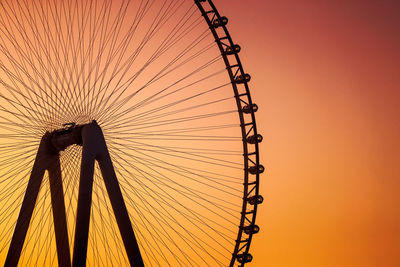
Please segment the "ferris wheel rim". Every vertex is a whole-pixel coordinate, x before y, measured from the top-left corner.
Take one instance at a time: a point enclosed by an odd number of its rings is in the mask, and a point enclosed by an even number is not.
[[[257,131],[255,113],[258,109],[257,105],[253,104],[249,87],[250,75],[245,72],[239,57],[240,46],[234,43],[227,27],[228,20],[225,16],[221,16],[214,4],[212,0],[195,0],[195,1],[210,29],[220,50],[230,77],[238,108],[238,113],[241,124],[242,133],[244,164],[244,185],[242,215],[235,247],[230,264],[232,267],[237,260],[242,266],[247,262],[252,261],[252,256],[249,252],[253,235],[259,231],[259,227],[255,224],[257,211],[257,206],[262,203],[263,199],[259,192],[260,174],[264,171],[264,167],[260,164],[259,153],[259,144],[262,140],[262,136]],[[251,122],[245,122],[243,112],[250,113],[251,117]],[[243,84],[245,88],[245,93],[240,94],[237,87],[238,84]],[[206,1],[212,9],[206,10],[203,5]],[[224,30],[222,37],[216,29],[220,27]],[[256,175],[254,180],[249,182],[249,175]],[[233,56],[235,61],[232,64],[228,58],[229,56]],[[249,152],[250,145],[254,146],[253,152]],[[255,160],[248,159],[251,155],[255,156]],[[247,125],[251,125],[251,130],[246,129]],[[248,206],[253,206],[252,210],[248,210]],[[244,103],[250,108],[247,111]],[[244,234],[248,238],[241,239]],[[249,162],[254,165],[249,167]],[[236,73],[232,72],[236,67]],[[224,43],[225,39],[229,44]],[[252,138],[251,142],[248,137]],[[244,96],[247,100],[243,100]]]

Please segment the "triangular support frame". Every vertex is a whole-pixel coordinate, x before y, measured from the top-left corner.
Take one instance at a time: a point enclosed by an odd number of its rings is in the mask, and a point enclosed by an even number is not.
[[[79,188],[72,266],[77,267],[86,265],[88,239],[95,160],[98,162],[116,219],[129,261],[132,266],[144,266],[137,242],[112,162],[101,128],[95,120],[88,124],[82,125],[69,124],[69,128],[55,131],[51,133],[47,132],[42,138],[28,184],[4,266],[17,266],[38,195],[45,171],[47,170],[49,174],[52,208],[59,266],[71,266],[71,261],[68,236],[60,163],[59,152],[72,144],[82,145],[82,157]]]

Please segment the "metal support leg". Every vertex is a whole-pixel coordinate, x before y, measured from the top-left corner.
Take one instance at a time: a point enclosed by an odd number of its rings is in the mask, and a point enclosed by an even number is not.
[[[70,266],[70,257],[68,237],[65,210],[59,155],[49,150],[50,135],[46,134],[42,138],[34,164],[23,201],[9,249],[6,260],[5,266],[17,266],[33,212],[46,168],[49,172],[51,196],[55,231],[59,266]]]
[[[86,262],[92,195],[94,168],[95,160],[98,160],[105,184],[116,219],[129,261],[132,266],[144,266],[138,245],[133,231],[128,213],[101,129],[96,122],[44,134],[41,141],[19,215],[6,259],[5,266],[17,266],[38,195],[45,171],[48,170],[49,176],[55,233],[59,266],[71,266],[65,207],[60,165],[59,152],[72,144],[82,144],[83,146],[78,200],[75,237],[74,242],[73,266],[85,266]]]
[[[38,151],[31,174],[25,194],[15,228],[14,232],[4,266],[6,267],[17,266],[20,256],[27,232],[30,222],[37,198],[46,168],[45,164],[46,160],[43,156],[43,153],[45,149],[45,137],[43,137],[40,144]]]
[[[55,231],[56,244],[57,248],[58,263],[60,267],[71,267],[71,261],[69,245],[67,226],[66,219],[66,214],[64,200],[63,186],[61,176],[61,172],[59,156],[58,154],[53,156],[48,169],[49,174],[51,197],[53,214],[53,218]]]
[[[87,242],[89,227],[90,210],[93,179],[94,161],[98,160],[109,197],[116,219],[129,261],[132,266],[144,266],[140,252],[131,224],[130,220],[118,182],[106,144],[100,127],[94,122],[83,127],[82,132],[83,151],[82,158],[81,177],[78,200],[77,223],[76,229],[73,262],[73,267],[85,266],[86,262],[87,246]]]
[[[99,157],[98,160],[109,197],[116,219],[131,266],[144,266],[143,262],[137,242],[132,228],[130,219],[127,210],[119,185],[113,166],[110,156],[107,149],[106,144],[103,136],[102,141],[102,152]]]
[[[94,169],[95,158],[97,149],[95,140],[91,135],[90,126],[85,126],[82,130],[82,137],[83,145],[80,180],[78,199],[76,225],[74,246],[73,259],[73,266],[76,267],[85,266],[86,264],[87,249],[90,218],[90,213],[92,197],[92,193]]]

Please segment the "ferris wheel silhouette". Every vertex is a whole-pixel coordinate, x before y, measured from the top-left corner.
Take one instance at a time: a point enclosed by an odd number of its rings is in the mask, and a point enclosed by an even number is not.
[[[233,41],[227,29],[228,19],[220,14],[211,0],[71,1],[30,0],[18,1],[7,0],[0,3],[0,261],[7,266],[25,265],[40,266],[104,266],[203,265],[242,266],[253,259],[249,251],[253,235],[260,231],[256,223],[257,206],[264,201],[259,191],[260,174],[265,171],[259,160],[259,144],[263,138],[257,131],[255,115],[259,108],[251,99],[249,85],[251,77],[244,70],[239,57],[241,47]]]

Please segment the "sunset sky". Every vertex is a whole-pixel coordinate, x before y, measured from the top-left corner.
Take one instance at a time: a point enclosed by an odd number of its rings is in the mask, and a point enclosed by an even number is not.
[[[60,1],[0,1],[0,264],[4,262],[40,140],[45,132],[61,128],[64,123],[86,124],[95,118],[102,129],[118,176],[132,224],[148,265],[223,265],[231,260],[243,203],[243,137],[230,78],[216,43],[193,0],[113,1]],[[254,260],[246,266],[269,267],[400,267],[400,107],[400,1],[376,0],[299,0],[213,0],[221,15],[229,18],[228,28],[234,41],[241,46],[240,57],[245,70],[252,78],[249,84],[252,98],[259,108],[256,114],[258,131],[264,137],[260,147],[261,163],[267,169],[261,176],[260,194],[265,198],[258,210],[256,223],[262,228],[253,238],[250,250]],[[99,169],[96,164],[89,246],[88,265],[129,265],[120,240]],[[20,265],[57,265],[48,179],[45,175],[28,232]],[[60,153],[70,247],[73,241],[82,148],[77,143]],[[245,123],[252,116],[244,114]],[[247,87],[240,83],[239,92]],[[231,64],[235,55],[228,55]]]
[[[251,266],[400,266],[400,220],[399,195],[400,181],[399,142],[400,124],[399,120],[400,50],[400,2],[385,0],[318,1],[216,0],[216,4],[221,13],[229,18],[229,28],[234,40],[242,46],[241,58],[247,71],[252,75],[251,90],[253,99],[260,107],[257,117],[257,124],[264,138],[261,148],[261,159],[267,171],[262,177],[261,190],[265,200],[258,213],[258,223],[262,229],[254,239],[251,249],[254,259]]]

